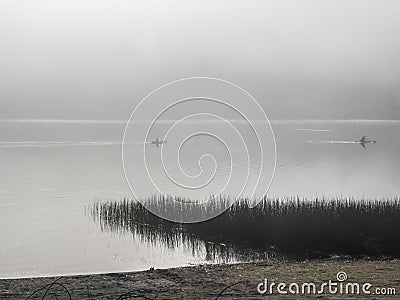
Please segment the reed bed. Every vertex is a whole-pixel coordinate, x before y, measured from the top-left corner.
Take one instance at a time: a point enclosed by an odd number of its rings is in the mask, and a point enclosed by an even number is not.
[[[229,209],[217,217],[205,222],[190,224],[180,224],[164,220],[150,213],[141,203],[125,199],[119,202],[94,203],[89,210],[91,215],[100,225],[102,229],[114,232],[128,231],[139,236],[146,241],[154,243],[160,241],[171,247],[177,247],[183,243],[189,245],[194,249],[200,249],[201,245],[205,245],[210,255],[215,255],[216,245],[231,249],[248,249],[252,255],[259,253],[266,255],[282,254],[286,256],[315,258],[336,255],[346,255],[356,258],[368,256],[376,258],[391,257],[400,258],[400,202],[398,198],[388,199],[360,199],[339,197],[332,199],[303,199],[292,197],[283,199],[263,199],[255,208],[250,208],[249,201],[244,199],[233,202]],[[175,210],[177,214],[181,213],[181,206],[176,204],[184,200],[176,198],[174,202],[163,196],[148,198],[146,205],[163,209]],[[202,209],[218,209],[218,205],[225,205],[230,199],[221,197],[205,207],[194,201],[188,210],[196,213]]]

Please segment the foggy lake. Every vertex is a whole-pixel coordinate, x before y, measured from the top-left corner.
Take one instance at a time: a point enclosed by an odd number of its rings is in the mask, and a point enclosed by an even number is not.
[[[140,237],[121,232],[101,231],[99,224],[92,220],[85,211],[92,203],[122,200],[126,198],[133,198],[125,179],[121,159],[122,136],[126,121],[22,121],[0,121],[0,170],[1,174],[0,191],[0,278],[65,274],[75,274],[126,271],[197,264],[210,260],[205,251],[205,245],[200,242],[195,252],[189,245],[171,248],[161,240],[151,243]],[[277,147],[277,165],[274,179],[268,193],[269,197],[297,196],[307,198],[339,196],[370,199],[381,198],[386,199],[400,194],[399,169],[400,142],[398,138],[400,121],[288,121],[272,121]],[[182,163],[188,173],[196,174],[198,154],[214,149],[218,159],[218,146],[203,141],[185,153]],[[217,173],[212,184],[218,188],[226,178],[223,172],[230,166],[222,159]],[[159,165],[149,166],[160,178],[157,182],[167,189],[172,183],[162,179]],[[364,148],[356,141],[365,135],[378,142]],[[155,192],[144,183],[137,196],[146,197]],[[156,155],[160,150],[149,143],[148,148],[150,155]],[[234,165],[234,169],[242,173],[246,166]],[[138,153],[144,147],[137,144]],[[214,262],[220,262],[217,256]]]

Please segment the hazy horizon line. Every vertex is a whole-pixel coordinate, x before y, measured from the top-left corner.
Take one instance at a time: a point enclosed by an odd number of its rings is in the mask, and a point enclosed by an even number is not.
[[[0,122],[7,123],[78,123],[95,123],[102,124],[100,123],[108,124],[106,123],[115,124],[126,124],[129,120],[107,119],[0,119]],[[320,123],[325,122],[329,123],[334,122],[360,122],[391,123],[396,123],[400,122],[400,120],[394,119],[270,119],[269,121],[272,123],[284,123],[307,122],[313,122]],[[196,123],[205,121],[210,122],[223,122],[223,120],[208,120],[185,120],[181,122]],[[178,121],[180,119],[170,119],[166,120],[159,120],[156,122],[165,124]],[[246,120],[230,119],[226,120],[233,123],[246,123]],[[150,123],[152,120],[137,120],[134,122],[143,123]],[[248,120],[251,122],[266,122],[266,120]]]

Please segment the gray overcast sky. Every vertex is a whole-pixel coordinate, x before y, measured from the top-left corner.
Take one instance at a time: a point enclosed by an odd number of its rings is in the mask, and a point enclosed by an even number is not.
[[[100,0],[84,1],[26,1],[2,0],[0,4],[0,118],[81,119],[127,119],[132,109],[148,92],[167,82],[189,76],[211,76],[233,81],[250,91],[259,101],[272,119],[337,118],[400,119],[400,0],[337,0],[250,1],[214,0],[104,1]]]

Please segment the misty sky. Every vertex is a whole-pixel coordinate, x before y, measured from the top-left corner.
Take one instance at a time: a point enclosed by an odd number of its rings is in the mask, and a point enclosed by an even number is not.
[[[249,1],[216,0],[102,1],[26,1],[2,0],[0,4],[0,119],[127,119],[132,109],[147,93],[167,82],[190,76],[209,76],[222,78],[236,83],[251,92],[259,101],[271,119],[400,119],[400,0],[337,0]]]

